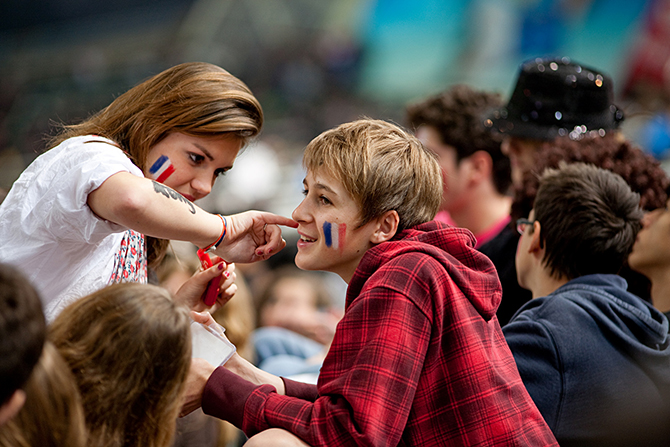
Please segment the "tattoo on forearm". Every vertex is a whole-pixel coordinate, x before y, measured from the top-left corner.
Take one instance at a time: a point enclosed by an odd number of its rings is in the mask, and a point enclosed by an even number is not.
[[[191,213],[195,215],[196,210],[192,202],[188,200],[179,193],[172,189],[162,184],[152,180],[155,192],[163,195],[168,198],[171,198],[175,200],[180,201],[184,203],[188,206]]]

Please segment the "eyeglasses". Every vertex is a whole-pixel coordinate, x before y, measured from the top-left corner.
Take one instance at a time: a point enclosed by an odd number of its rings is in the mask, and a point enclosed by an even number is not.
[[[534,223],[535,222],[524,218],[521,218],[516,221],[516,228],[517,232],[521,235],[523,235],[525,231],[527,225],[533,225]]]

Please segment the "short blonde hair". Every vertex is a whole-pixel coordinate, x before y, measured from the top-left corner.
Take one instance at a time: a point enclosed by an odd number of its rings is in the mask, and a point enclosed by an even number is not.
[[[181,406],[182,395],[191,359],[190,317],[187,309],[173,302],[167,290],[156,286],[134,283],[123,283],[112,285],[76,301],[64,309],[49,327],[49,336],[70,367],[79,386],[90,436],[88,446],[119,446],[166,447],[170,445]]]
[[[395,124],[380,120],[363,119],[343,124],[320,135],[309,143],[303,157],[303,165],[308,171],[317,172],[321,171],[333,176],[340,182],[359,206],[361,214],[361,226],[391,210],[397,210],[400,220],[398,231],[432,220],[439,209],[442,197],[442,180],[440,167],[434,155],[425,149],[419,140]]]

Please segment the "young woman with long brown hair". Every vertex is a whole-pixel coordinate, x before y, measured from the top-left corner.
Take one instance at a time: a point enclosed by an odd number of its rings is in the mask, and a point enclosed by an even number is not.
[[[47,320],[51,321],[67,304],[110,283],[131,281],[147,282],[147,269],[161,260],[169,239],[189,241],[202,248],[208,248],[229,262],[252,262],[268,258],[285,246],[279,225],[296,226],[291,219],[255,211],[225,217],[206,212],[191,202],[208,195],[216,178],[229,170],[242,147],[261,130],[263,114],[259,103],[245,84],[218,66],[205,63],[185,63],[163,71],[119,96],[107,107],[79,124],[64,127],[48,146],[50,150],[38,157],[16,181],[0,208],[0,260],[18,266],[38,288],[44,301]],[[204,288],[209,280],[224,274],[220,287],[224,292],[233,282],[232,267],[226,270],[215,265],[197,281]]]

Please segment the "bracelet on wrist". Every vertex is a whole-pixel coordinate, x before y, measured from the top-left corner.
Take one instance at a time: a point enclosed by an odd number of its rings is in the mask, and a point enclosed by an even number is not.
[[[222,222],[223,226],[222,231],[220,236],[215,242],[204,248],[203,249],[204,252],[209,253],[215,250],[220,245],[224,238],[226,234],[227,230],[227,222],[224,216],[220,214],[217,214],[220,218]]]

